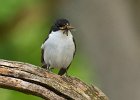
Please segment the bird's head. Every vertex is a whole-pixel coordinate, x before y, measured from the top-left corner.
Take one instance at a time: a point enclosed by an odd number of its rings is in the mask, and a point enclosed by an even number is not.
[[[62,30],[64,34],[68,35],[68,31],[74,29],[74,27],[72,27],[67,19],[58,19],[55,23],[55,28],[56,26],[58,30]]]

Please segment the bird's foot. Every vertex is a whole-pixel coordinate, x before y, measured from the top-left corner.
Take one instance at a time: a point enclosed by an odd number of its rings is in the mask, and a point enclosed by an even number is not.
[[[67,77],[70,77],[70,75],[68,75],[67,70],[65,74],[63,74]]]
[[[47,70],[48,72],[52,72],[51,71],[52,68],[49,67],[51,66],[47,64],[43,64],[42,67],[43,68]]]

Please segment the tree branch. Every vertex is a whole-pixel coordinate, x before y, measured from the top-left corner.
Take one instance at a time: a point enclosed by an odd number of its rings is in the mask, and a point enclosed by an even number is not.
[[[87,85],[83,82],[78,79],[73,77],[61,76],[52,73],[48,73],[46,70],[36,66],[29,64],[21,62],[4,60],[0,60],[0,87],[14,90],[22,92],[27,94],[31,94],[45,99],[58,100],[100,100],[108,100],[108,99],[104,94],[104,93],[94,86],[89,86]]]

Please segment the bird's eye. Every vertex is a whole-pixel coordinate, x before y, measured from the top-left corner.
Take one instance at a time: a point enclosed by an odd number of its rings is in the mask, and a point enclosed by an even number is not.
[[[61,27],[65,26],[65,24],[61,24],[61,25],[58,26]]]

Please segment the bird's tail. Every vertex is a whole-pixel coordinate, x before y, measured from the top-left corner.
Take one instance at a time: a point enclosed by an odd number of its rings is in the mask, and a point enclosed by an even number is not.
[[[66,73],[67,69],[68,68],[61,68],[58,73],[58,75],[62,75]]]

